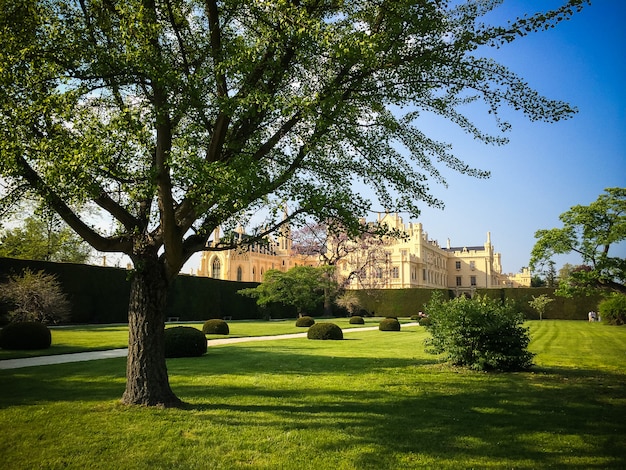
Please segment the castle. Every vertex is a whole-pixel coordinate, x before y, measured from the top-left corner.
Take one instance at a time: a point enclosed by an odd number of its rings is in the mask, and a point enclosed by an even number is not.
[[[334,261],[339,279],[348,289],[373,289],[428,288],[452,289],[458,294],[471,293],[476,289],[511,287],[530,287],[531,275],[527,268],[516,274],[502,274],[501,254],[495,252],[489,232],[485,244],[474,246],[451,246],[449,239],[445,247],[441,247],[436,240],[430,240],[421,223],[405,225],[397,214],[379,214],[378,223],[403,234],[400,238],[384,237],[380,239],[344,241],[343,255]],[[298,265],[316,266],[322,263],[320,257],[296,253],[288,228],[265,244],[252,244],[246,250],[203,251],[197,275],[226,280],[261,282],[265,272],[270,269],[286,270]],[[220,233],[217,229],[209,246],[216,246],[220,240]],[[339,239],[329,238],[327,249],[332,251]],[[246,236],[240,227],[235,236],[242,240]]]

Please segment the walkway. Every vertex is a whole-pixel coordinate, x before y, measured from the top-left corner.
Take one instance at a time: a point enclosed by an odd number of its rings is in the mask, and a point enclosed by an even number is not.
[[[0,369],[15,369],[36,366],[77,362],[124,357],[128,355],[128,348],[118,349],[99,351],[94,351],[78,353],[42,356],[27,358],[0,360]],[[228,338],[208,340],[208,347],[215,346],[247,342],[274,340],[300,338],[307,337],[307,332],[299,333],[270,336],[260,336]],[[379,330],[378,326],[374,327],[356,328],[343,329],[343,333],[349,333],[357,331],[366,331]],[[408,323],[400,325],[403,327],[416,326],[419,323]]]

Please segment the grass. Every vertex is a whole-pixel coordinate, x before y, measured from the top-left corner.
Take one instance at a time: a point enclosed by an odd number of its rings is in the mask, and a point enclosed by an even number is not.
[[[0,453],[3,469],[57,468],[130,469],[278,469],[549,468],[626,468],[625,440],[626,434],[626,328],[581,322],[539,321],[529,323],[537,365],[531,373],[483,374],[450,368],[424,352],[423,341],[427,334],[418,326],[398,332],[362,331],[348,334],[344,341],[314,341],[294,339],[215,346],[202,358],[170,359],[168,363],[172,388],[188,405],[183,409],[156,409],[123,406],[118,403],[124,387],[125,359],[117,359],[0,371]]]
[[[0,349],[0,360],[47,355],[52,355],[122,348],[126,348],[128,344],[128,329],[126,325],[80,325],[74,326],[51,327],[52,345],[49,349],[32,351],[13,351]],[[295,327],[295,319],[266,322],[258,321],[229,321],[230,335],[207,335],[208,340],[213,339],[273,335],[277,335],[306,332],[307,328]],[[348,318],[326,319],[318,319],[315,321],[331,321],[343,328],[368,327],[377,326],[382,318],[365,318],[365,325],[351,325]],[[167,327],[183,325],[202,329],[203,322],[183,323],[167,324]],[[404,319],[400,321],[405,323],[411,320]]]

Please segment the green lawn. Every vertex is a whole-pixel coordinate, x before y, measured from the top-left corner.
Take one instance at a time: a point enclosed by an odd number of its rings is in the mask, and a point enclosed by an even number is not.
[[[398,332],[363,331],[347,334],[344,341],[310,341],[305,338],[214,346],[202,358],[174,359],[167,361],[173,390],[187,403],[186,409],[156,409],[120,406],[119,399],[124,388],[125,359],[116,359],[0,371],[0,455],[3,469],[61,468],[128,469],[274,469],[563,468],[585,469],[626,468],[626,328],[579,322],[529,322],[537,366],[531,373],[485,374],[454,369],[437,362],[437,358],[424,353],[423,341],[427,334],[418,326]]]
[[[13,351],[0,349],[0,360],[45,355],[51,355],[109,349],[126,348],[128,344],[128,328],[124,325],[80,325],[74,326],[51,327],[52,345],[50,349],[33,351]],[[207,339],[276,335],[307,332],[307,328],[295,327],[295,319],[266,322],[262,321],[229,321],[230,334],[226,336],[222,335],[208,335]],[[355,325],[349,324],[349,318],[339,318],[335,319],[319,319],[315,321],[331,321],[337,324],[342,328],[367,327],[377,326],[382,318],[365,318],[365,325]],[[193,323],[170,323],[165,326],[169,328],[181,325],[192,326],[202,330],[203,321]],[[400,319],[401,323],[409,322],[409,319]]]

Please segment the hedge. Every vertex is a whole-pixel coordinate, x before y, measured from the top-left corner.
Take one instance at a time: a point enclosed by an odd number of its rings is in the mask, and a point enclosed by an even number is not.
[[[56,275],[71,303],[71,323],[126,323],[130,286],[130,271],[118,268],[65,263],[57,263],[0,258],[0,274],[21,273],[27,267],[34,271],[43,270],[48,273]],[[297,318],[297,313],[293,307],[275,304],[261,310],[253,299],[239,295],[236,291],[255,286],[259,283],[242,283],[180,274],[171,285],[165,317],[176,317],[184,321],[203,321],[208,319],[230,317],[230,319]],[[566,298],[554,296],[554,288],[504,288],[499,289],[477,289],[478,293],[494,298],[513,300],[517,309],[523,313],[527,319],[538,319],[538,315],[527,302],[534,297],[545,293],[556,300],[547,306],[543,319],[587,320],[589,310],[596,310],[601,296]],[[436,289],[420,289],[397,289],[361,290],[355,291],[364,309],[363,314],[394,317],[410,317],[422,310]],[[443,289],[444,298],[449,299],[455,296],[454,290]],[[312,315],[322,315],[324,305],[320,306]],[[0,317],[9,307],[0,304]],[[0,283],[6,280],[0,275]]]

